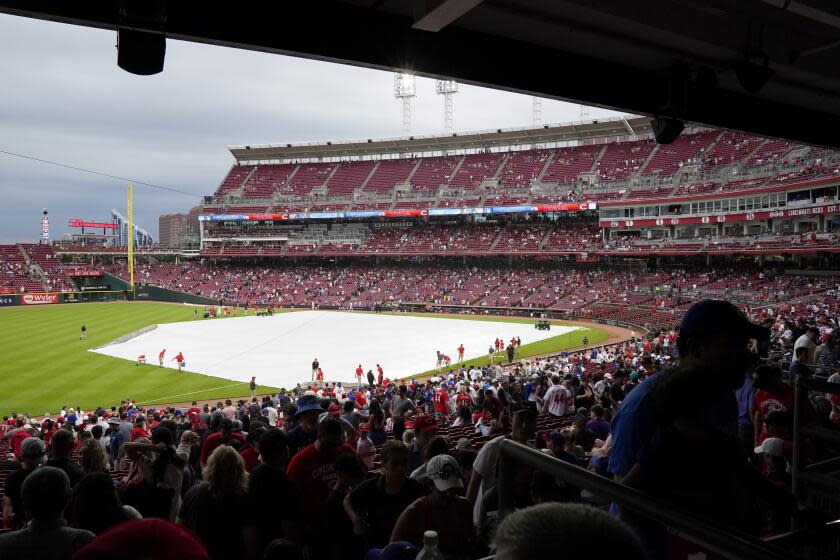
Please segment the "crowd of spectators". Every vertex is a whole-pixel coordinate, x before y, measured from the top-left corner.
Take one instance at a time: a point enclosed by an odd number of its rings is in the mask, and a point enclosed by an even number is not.
[[[617,252],[671,250],[702,252],[731,251],[735,249],[768,249],[794,244],[811,248],[836,246],[840,239],[837,233],[829,230],[793,232],[793,223],[782,224],[777,230],[748,234],[743,227],[732,226],[720,235],[701,235],[691,228],[677,231],[677,237],[658,237],[642,238],[638,232],[629,234],[601,229],[595,220],[568,220],[557,222],[542,222],[538,220],[523,223],[497,224],[441,224],[373,229],[354,224],[353,228],[336,229],[332,234],[340,239],[325,236],[324,225],[292,226],[281,224],[211,224],[207,226],[201,254],[205,256],[274,256],[292,253],[339,254],[406,256],[425,255],[520,255],[592,252],[611,254]],[[267,242],[261,238],[272,237],[288,240]]]
[[[268,264],[252,266],[187,262],[173,264],[144,262],[134,269],[137,281],[234,304],[256,306],[352,306],[356,309],[369,309],[379,305],[419,304],[450,307],[454,311],[484,312],[509,309],[525,313],[556,312],[587,318],[614,320],[665,327],[677,325],[681,314],[690,303],[706,297],[716,297],[736,302],[746,309],[779,305],[786,302],[799,306],[824,302],[836,306],[840,295],[837,277],[803,273],[790,275],[772,267],[730,266],[711,269],[687,267],[633,272],[615,268],[532,264],[513,266],[491,262],[469,267],[441,260],[431,262],[370,265],[356,264]],[[106,268],[110,272],[127,278],[126,266],[119,262]]]
[[[369,379],[368,385],[312,384],[249,400],[182,407],[143,407],[129,400],[112,407],[86,411],[65,407],[58,415],[35,418],[22,413],[3,418],[1,446],[9,455],[1,466],[5,481],[0,558],[97,558],[119,550],[119,541],[139,541],[138,548],[170,540],[193,558],[373,558],[384,549],[416,555],[433,530],[439,550],[446,559],[477,558],[495,550],[499,558],[533,558],[552,547],[576,547],[571,530],[578,536],[603,532],[606,547],[620,547],[632,558],[663,558],[668,539],[650,522],[623,509],[608,515],[598,498],[523,465],[516,468],[512,491],[518,512],[498,523],[499,444],[507,438],[668,501],[683,510],[758,536],[783,532],[793,507],[789,469],[793,437],[793,392],[790,384],[799,376],[820,376],[840,384],[837,302],[771,306],[744,313],[729,302],[706,299],[689,307],[677,329],[654,332],[619,343],[554,356],[480,366],[456,364],[427,380]],[[829,430],[840,429],[840,398],[812,393],[810,416]],[[820,461],[836,452],[832,448],[810,448],[807,460]]]

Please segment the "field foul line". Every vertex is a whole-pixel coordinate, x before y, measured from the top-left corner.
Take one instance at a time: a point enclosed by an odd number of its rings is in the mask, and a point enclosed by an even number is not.
[[[140,401],[135,404],[150,404],[158,402],[171,402],[171,399],[184,396],[197,394],[216,390],[236,386],[243,383],[233,383],[227,385],[211,388],[190,392],[173,395],[152,400]]]

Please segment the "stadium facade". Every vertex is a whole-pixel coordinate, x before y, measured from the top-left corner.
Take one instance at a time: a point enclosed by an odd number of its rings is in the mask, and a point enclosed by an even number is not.
[[[213,195],[205,198],[200,219],[202,257],[344,256],[572,256],[583,261],[617,254],[638,256],[746,253],[759,254],[837,252],[839,154],[833,151],[723,130],[691,127],[672,145],[655,144],[648,119],[627,117],[538,128],[360,141],[229,147],[236,162]]]

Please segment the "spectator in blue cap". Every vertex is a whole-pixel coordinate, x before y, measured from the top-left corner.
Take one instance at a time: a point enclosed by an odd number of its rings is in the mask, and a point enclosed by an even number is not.
[[[681,322],[677,344],[679,356],[679,368],[691,377],[702,379],[701,390],[713,393],[715,397],[711,411],[716,427],[734,436],[737,432],[738,408],[733,392],[743,384],[744,375],[756,361],[757,356],[751,354],[747,346],[751,340],[769,340],[769,330],[749,321],[739,309],[729,302],[718,300],[704,300],[692,306],[686,313]],[[667,371],[644,380],[625,398],[612,422],[612,446],[608,469],[616,478],[623,478],[634,465],[640,451],[650,441],[657,429],[658,423],[648,397],[655,386],[671,374]]]
[[[287,432],[290,454],[292,456],[300,450],[315,442],[318,432],[318,421],[319,417],[324,411],[317,396],[313,395],[304,395],[299,398],[297,402],[297,409],[294,415],[296,422],[296,426]]]
[[[414,560],[419,553],[419,549],[411,543],[406,541],[399,541],[391,543],[382,549],[371,549],[365,557],[365,560]]]

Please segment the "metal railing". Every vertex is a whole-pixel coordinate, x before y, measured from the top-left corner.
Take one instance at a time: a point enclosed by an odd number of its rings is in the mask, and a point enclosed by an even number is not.
[[[840,515],[840,480],[837,475],[840,471],[840,457],[832,457],[806,466],[805,448],[808,437],[840,448],[840,431],[827,428],[808,422],[806,416],[810,413],[809,390],[827,394],[840,394],[840,384],[834,383],[815,377],[808,378],[800,376],[796,379],[795,390],[795,400],[793,424],[794,440],[791,472],[793,493],[799,501],[833,517]]]
[[[612,501],[650,520],[667,527],[671,533],[694,543],[725,558],[736,560],[791,560],[791,553],[729,528],[685,513],[666,501],[649,496],[637,490],[542,453],[532,448],[508,439],[500,443],[498,492],[499,498],[499,520],[512,511],[514,502],[514,478],[515,464],[523,464],[555,476],[565,483]]]

